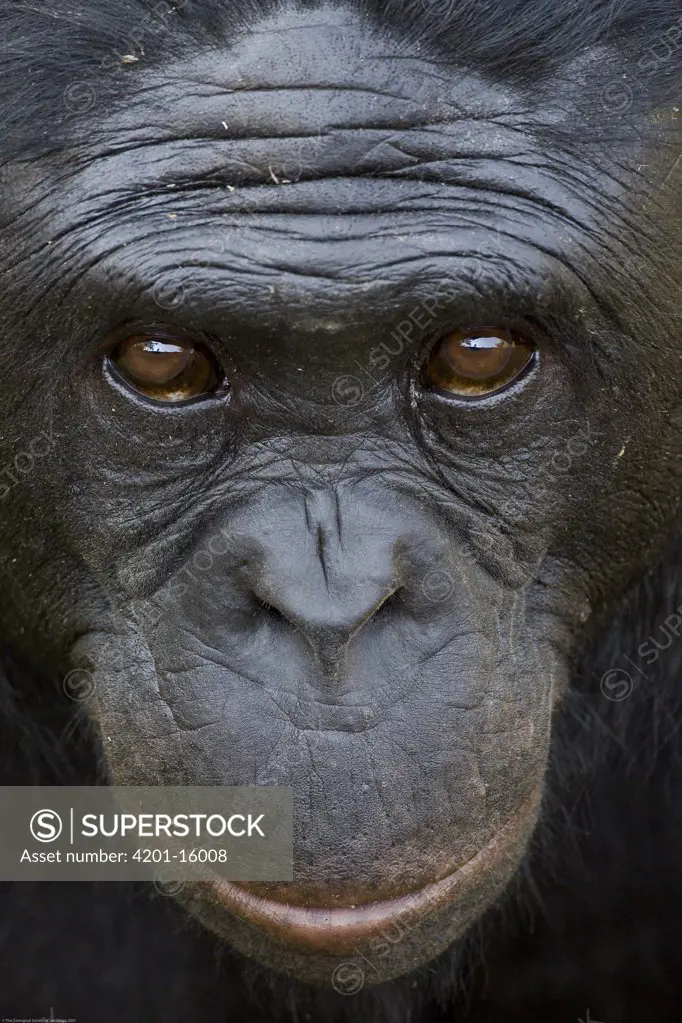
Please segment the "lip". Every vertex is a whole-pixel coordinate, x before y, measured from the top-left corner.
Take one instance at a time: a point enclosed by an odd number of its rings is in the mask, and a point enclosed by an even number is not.
[[[235,883],[213,878],[210,882],[211,893],[226,910],[290,946],[296,944],[310,951],[335,953],[353,950],[358,943],[365,942],[378,935],[389,925],[399,924],[407,928],[414,921],[444,908],[460,894],[471,889],[481,875],[490,873],[508,859],[510,851],[526,841],[539,804],[541,789],[540,785],[489,842],[470,859],[450,874],[417,890],[389,900],[381,900],[352,907],[308,907],[271,900],[255,894]]]

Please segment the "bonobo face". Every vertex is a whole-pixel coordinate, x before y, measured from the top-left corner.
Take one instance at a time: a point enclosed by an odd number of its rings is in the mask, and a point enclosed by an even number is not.
[[[371,984],[410,971],[456,940],[506,885],[519,863],[538,815],[555,711],[567,686],[571,661],[607,609],[661,544],[679,513],[680,337],[680,211],[669,125],[620,124],[621,141],[599,144],[597,97],[606,58],[580,61],[530,96],[424,56],[344,12],[280,13],[223,48],[138,73],[139,91],[73,125],[69,151],[10,169],[3,197],[2,456],[7,467],[44,432],[51,439],[29,473],[16,466],[2,498],[3,619],[12,640],[53,666],[90,665],[98,685],[90,710],[111,779],[121,784],[291,784],[295,794],[295,881],[290,884],[195,889],[184,896],[191,911],[247,954],[310,982],[331,985],[335,968],[356,954],[372,958]]]

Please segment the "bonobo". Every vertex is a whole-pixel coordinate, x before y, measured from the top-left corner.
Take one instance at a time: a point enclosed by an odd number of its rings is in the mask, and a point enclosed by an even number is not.
[[[678,728],[682,719],[682,569],[676,535],[682,489],[682,129],[682,12],[678,0],[341,0],[109,0],[2,0],[0,535],[2,648],[2,780],[4,784],[277,785],[294,789],[294,881],[187,885],[169,898],[142,884],[7,884],[0,905],[0,1008],[6,1016],[62,1015],[83,1021],[430,1020],[677,1021],[682,1011],[682,761]],[[92,700],[67,690],[75,671],[96,684]]]

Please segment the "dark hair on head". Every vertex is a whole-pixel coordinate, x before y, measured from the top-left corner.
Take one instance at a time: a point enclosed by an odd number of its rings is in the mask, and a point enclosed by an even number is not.
[[[0,118],[3,132],[2,159],[48,152],[59,137],[67,137],[75,122],[98,116],[106,106],[88,104],[93,93],[101,94],[110,104],[123,100],[138,78],[140,59],[147,68],[195,52],[209,44],[227,45],[238,33],[285,6],[311,10],[335,4],[322,0],[152,0],[109,0],[101,5],[90,0],[0,0]],[[423,53],[484,75],[533,89],[547,76],[590,49],[611,45],[619,55],[618,69],[626,88],[653,109],[682,98],[682,6],[678,0],[342,0],[342,5],[391,34],[402,45],[418,43]]]

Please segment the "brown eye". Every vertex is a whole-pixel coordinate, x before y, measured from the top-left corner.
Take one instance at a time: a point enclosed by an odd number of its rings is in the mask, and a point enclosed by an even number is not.
[[[536,346],[515,332],[507,329],[484,327],[475,327],[467,330],[451,332],[441,340],[431,355],[425,371],[426,382],[433,388],[457,395],[472,398],[489,395],[503,389],[520,376],[535,358]]]
[[[170,403],[180,402],[214,392],[222,380],[222,375],[216,360],[206,348],[193,342],[168,336],[133,335],[121,342],[109,357],[119,376],[136,391],[157,400]]]

